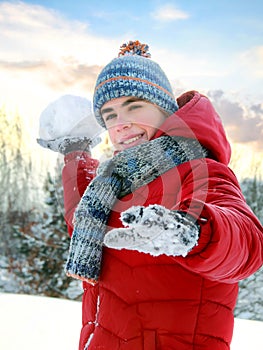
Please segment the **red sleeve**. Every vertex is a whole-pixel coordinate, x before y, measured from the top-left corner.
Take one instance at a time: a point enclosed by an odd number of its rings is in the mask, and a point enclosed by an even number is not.
[[[74,212],[86,188],[94,177],[95,177],[97,168],[99,163],[98,160],[91,158],[89,153],[81,151],[77,151],[65,155],[64,161],[65,163],[64,167],[62,171],[62,181],[64,192],[64,197],[65,219],[68,227],[68,231],[70,236],[72,235],[73,229],[72,221]]]
[[[176,209],[182,210],[191,214],[197,218],[201,227],[200,235],[198,244],[186,258],[176,257],[178,262],[194,272],[198,273],[211,280],[219,280],[226,283],[233,283],[248,277],[259,269],[263,263],[263,227],[259,221],[246,203],[236,178],[229,168],[219,163],[208,160],[207,166],[200,165],[188,172],[188,176],[182,180],[182,191],[181,200]]]

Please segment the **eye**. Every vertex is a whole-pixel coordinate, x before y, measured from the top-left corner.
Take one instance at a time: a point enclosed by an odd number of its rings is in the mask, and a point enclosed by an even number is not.
[[[129,105],[128,111],[129,110],[130,111],[144,107],[140,104],[136,103],[133,104]]]
[[[113,113],[109,114],[105,116],[104,115],[104,120],[107,121],[109,121],[117,117],[117,114],[116,113]]]

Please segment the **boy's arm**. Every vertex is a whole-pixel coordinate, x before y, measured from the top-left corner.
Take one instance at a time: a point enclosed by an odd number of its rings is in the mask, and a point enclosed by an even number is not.
[[[68,153],[64,156],[64,160],[65,164],[62,173],[62,183],[64,191],[64,198],[65,218],[67,225],[69,234],[71,237],[73,230],[73,226],[72,222],[74,213],[77,206],[86,188],[92,180],[96,175],[96,170],[100,161],[92,158],[89,152],[81,151],[72,151],[74,152]]]

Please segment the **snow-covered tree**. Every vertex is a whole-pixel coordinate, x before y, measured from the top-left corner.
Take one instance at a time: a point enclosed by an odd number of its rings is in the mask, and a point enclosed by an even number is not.
[[[16,253],[19,248],[20,242],[15,233],[14,226],[18,225],[25,226],[32,218],[32,211],[34,206],[31,195],[33,190],[37,190],[34,184],[31,174],[32,163],[29,155],[25,149],[23,130],[21,119],[18,114],[12,116],[7,114],[3,107],[0,111],[0,180],[1,178],[0,195],[1,199],[0,204],[0,288],[7,290],[15,288],[15,281],[11,278],[12,270],[9,263],[16,259]]]
[[[245,280],[241,281],[239,285],[240,287],[239,296],[238,301],[236,307],[235,314],[237,317],[249,319],[259,320],[263,321],[263,267],[254,274]],[[247,202],[262,223],[263,223],[263,183],[259,177],[256,176],[252,179],[244,179],[241,183],[242,190]]]
[[[1,181],[0,192],[1,199],[0,204],[0,291],[18,293],[41,294],[53,296],[75,298],[80,293],[80,289],[73,287],[73,282],[64,273],[63,266],[67,255],[69,244],[69,239],[63,215],[63,196],[61,182],[61,167],[56,170],[54,177],[48,173],[43,192],[43,177],[35,179],[37,175],[33,168],[29,150],[26,141],[26,133],[19,114],[8,115],[4,108],[0,109],[0,177]],[[44,192],[46,200],[42,197]]]
[[[20,210],[21,208],[29,210],[32,208],[32,190],[38,190],[34,183],[34,179],[32,175],[32,161],[25,140],[26,136],[24,130],[21,118],[18,114],[12,115],[8,115],[3,108],[0,111],[0,176],[1,180],[0,193],[1,198],[0,207],[0,212],[13,211]]]
[[[18,224],[13,227],[14,233],[14,238],[16,242],[15,247],[8,259],[9,277],[12,275],[12,288],[16,287],[16,292],[22,293],[77,299],[81,292],[79,283],[67,277],[64,271],[64,265],[67,257],[70,239],[68,235],[66,226],[63,215],[63,197],[60,174],[60,172],[53,178],[49,172],[45,184],[46,201],[45,199],[45,209],[43,213],[39,213],[24,225]]]
[[[245,197],[247,202],[253,211],[259,219],[263,225],[263,182],[259,176],[255,176],[253,179],[247,178],[242,181],[241,184],[242,191]]]

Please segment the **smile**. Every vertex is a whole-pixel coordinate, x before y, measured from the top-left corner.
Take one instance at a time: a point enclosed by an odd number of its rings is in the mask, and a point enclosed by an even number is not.
[[[139,136],[136,136],[130,139],[123,141],[122,140],[122,144],[127,145],[132,143],[136,141],[142,137],[142,135],[137,135]]]

